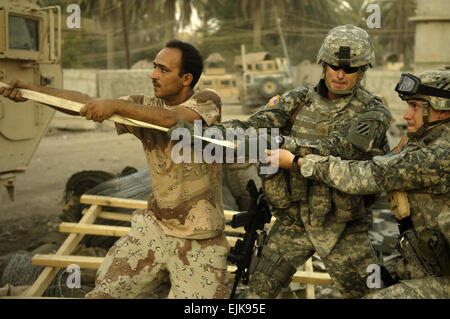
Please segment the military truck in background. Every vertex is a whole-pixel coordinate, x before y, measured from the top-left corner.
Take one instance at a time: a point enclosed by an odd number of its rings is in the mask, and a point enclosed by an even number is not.
[[[19,78],[27,82],[51,87],[62,88],[61,47],[61,11],[59,6],[39,7],[35,0],[0,0],[0,81],[7,83],[13,79]],[[41,139],[44,135],[55,111],[50,108],[30,100],[19,105],[5,98],[0,98],[0,192],[4,191],[3,186],[7,189],[10,199],[13,200],[15,176],[25,171]]]
[[[274,58],[267,52],[246,53],[244,58],[240,55],[235,57],[234,68],[236,73],[242,75],[238,78],[239,96],[239,100],[242,105],[242,109],[244,113],[250,113],[256,110],[256,108],[266,104],[270,98],[278,94],[281,94],[293,88],[294,88],[293,80],[288,71],[287,63],[285,58]]]
[[[204,71],[200,78],[196,87],[198,90],[207,89],[215,89],[222,99],[222,103],[232,103],[237,102],[238,93],[238,89],[236,84],[235,75],[227,72],[226,68],[225,59],[218,53],[212,53],[204,62]]]

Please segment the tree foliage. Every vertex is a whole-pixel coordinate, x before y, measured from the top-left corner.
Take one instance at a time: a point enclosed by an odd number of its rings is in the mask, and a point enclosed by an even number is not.
[[[191,42],[198,46],[205,58],[213,52],[220,52],[226,59],[230,68],[236,55],[240,54],[241,44],[245,44],[247,52],[268,51],[275,56],[284,56],[280,37],[285,39],[290,59],[294,65],[305,59],[315,62],[315,57],[323,39],[330,29],[340,24],[354,24],[367,30],[374,40],[378,64],[382,62],[385,55],[391,52],[403,54],[407,62],[411,62],[414,43],[414,28],[408,18],[414,15],[416,0],[386,0],[382,1],[368,0],[187,0],[154,0],[148,1],[134,0],[37,0],[42,5],[58,4],[64,7],[75,2],[81,6],[82,18],[89,18],[99,20],[106,35],[108,31],[113,40],[113,50],[107,43],[106,36],[93,35],[82,31],[77,34],[68,34],[64,36],[64,66],[79,67],[106,66],[107,50],[114,59],[114,67],[124,67],[125,53],[123,38],[124,29],[121,22],[120,7],[122,3],[126,2],[131,59],[133,63],[143,59],[152,59],[168,40],[176,38]],[[366,8],[371,3],[379,4],[381,8],[382,27],[378,29],[369,29],[366,24],[367,13]],[[278,24],[282,31],[280,35]]]

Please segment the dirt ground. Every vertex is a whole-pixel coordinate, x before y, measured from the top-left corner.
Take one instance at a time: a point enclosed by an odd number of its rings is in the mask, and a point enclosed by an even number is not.
[[[102,129],[83,131],[51,130],[42,139],[25,173],[17,176],[15,184],[14,202],[11,202],[4,187],[0,188],[0,256],[21,250],[31,251],[43,243],[47,234],[58,230],[59,218],[64,203],[63,196],[66,183],[73,174],[85,170],[100,170],[115,174],[119,174],[127,165],[139,170],[147,167],[146,160],[140,142],[133,136],[129,134],[118,136],[110,126]],[[223,104],[223,120],[234,118],[244,119],[249,116],[242,115],[240,105],[234,104]]]

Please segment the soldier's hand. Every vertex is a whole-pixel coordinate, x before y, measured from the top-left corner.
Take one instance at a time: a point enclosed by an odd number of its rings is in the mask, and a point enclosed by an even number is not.
[[[8,87],[1,87],[0,90],[0,94],[4,97],[6,97],[16,102],[23,102],[27,101],[27,99],[22,97],[22,95],[19,89],[28,89],[28,85],[24,82],[16,79],[9,82]]]
[[[280,149],[276,150],[266,150],[266,160],[270,162],[272,166],[277,167],[277,166],[284,169],[289,169],[292,167],[293,163],[294,156],[290,151],[283,149]],[[304,158],[299,158],[299,162],[301,163],[303,159]]]
[[[86,104],[80,111],[80,115],[84,117],[88,120],[92,120],[95,122],[102,122],[110,117],[115,114],[115,101],[107,99],[96,99]]]

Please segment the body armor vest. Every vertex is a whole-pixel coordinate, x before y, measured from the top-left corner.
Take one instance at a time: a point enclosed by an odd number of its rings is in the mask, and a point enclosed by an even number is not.
[[[313,226],[322,226],[328,213],[333,209],[339,222],[346,222],[358,218],[365,214],[364,204],[361,196],[349,195],[333,189],[322,183],[304,178],[295,167],[290,170],[281,169],[275,174],[271,176],[261,176],[266,198],[272,210],[272,215],[286,225],[291,225],[301,216],[302,220]],[[296,138],[316,140],[327,137],[341,129],[345,125],[349,125],[350,121],[365,109],[359,102],[351,103],[356,100],[355,94],[345,97],[336,102],[330,101],[322,97],[310,87],[304,102],[299,107],[300,109],[292,121],[292,128],[288,134]],[[300,148],[300,155],[304,156],[313,152],[310,148]]]

